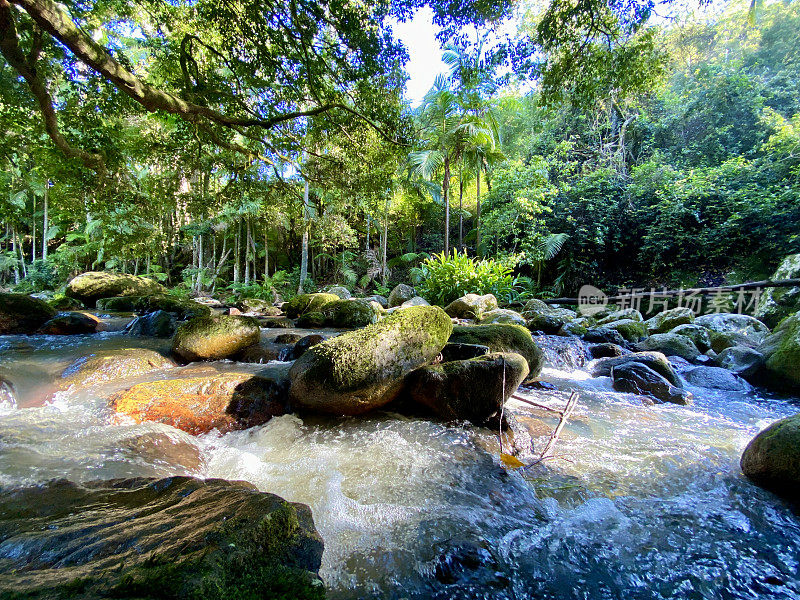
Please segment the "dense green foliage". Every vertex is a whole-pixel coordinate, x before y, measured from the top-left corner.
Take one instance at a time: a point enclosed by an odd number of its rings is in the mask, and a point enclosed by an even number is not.
[[[421,267],[419,292],[430,302],[443,306],[468,293],[482,294],[493,294],[501,302],[509,301],[514,288],[513,269],[501,262],[490,259],[477,260],[462,253],[454,252],[449,256],[442,253],[425,260]]]
[[[70,2],[58,5],[92,42],[108,48],[108,59],[91,60],[78,45],[42,31],[41,0],[0,1],[0,165],[0,282],[26,292],[57,288],[73,274],[94,268],[145,274],[185,294],[232,293],[269,299],[336,284],[384,294],[397,282],[423,283],[430,300],[444,301],[459,290],[497,293],[498,297],[573,292],[584,283],[611,286],[733,281],[767,275],[784,254],[800,251],[800,43],[800,12],[796,2],[766,4],[751,15],[749,5],[733,5],[714,21],[702,14],[652,26],[647,3],[560,2],[519,5],[516,42],[503,38],[494,27],[511,13],[511,3],[498,1],[302,2],[287,6],[243,0],[234,3]],[[451,72],[439,78],[419,108],[411,110],[402,98],[406,50],[391,36],[391,24],[426,4],[432,7]],[[105,75],[109,59],[148,86],[140,98]],[[43,115],[43,101],[54,110],[56,129]],[[425,255],[456,250],[450,261]],[[26,59],[15,63],[14,44]],[[299,281],[304,261],[308,280]]]

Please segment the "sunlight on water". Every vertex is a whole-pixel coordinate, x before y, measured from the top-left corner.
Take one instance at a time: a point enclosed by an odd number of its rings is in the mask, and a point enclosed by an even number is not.
[[[797,412],[797,405],[768,396],[690,388],[696,398],[693,406],[647,405],[637,396],[612,392],[609,378],[594,378],[570,367],[583,359],[574,347],[564,361],[545,369],[542,379],[554,388],[520,391],[523,397],[560,409],[574,390],[580,394],[578,407],[556,446],[556,459],[534,468],[507,472],[498,465],[496,432],[386,414],[359,419],[326,420],[285,416],[250,430],[194,437],[161,424],[115,424],[108,406],[109,395],[138,381],[176,376],[181,368],[52,395],[57,375],[78,356],[98,350],[160,343],[137,341],[115,332],[69,339],[0,337],[0,370],[14,383],[20,408],[0,402],[0,485],[12,486],[60,477],[81,481],[115,477],[187,474],[245,480],[289,500],[309,504],[326,546],[321,574],[334,598],[631,598],[800,598],[800,524],[790,508],[771,494],[753,486],[742,476],[737,463],[742,450],[755,433],[776,419]],[[512,400],[507,407],[530,432],[539,450],[557,421],[548,413]],[[201,367],[215,371],[256,368],[221,362]],[[41,405],[45,390],[52,400]]]

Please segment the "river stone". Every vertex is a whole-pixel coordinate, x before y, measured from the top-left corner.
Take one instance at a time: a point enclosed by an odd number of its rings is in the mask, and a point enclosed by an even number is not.
[[[547,334],[554,334],[574,321],[577,315],[574,311],[568,309],[552,307],[539,299],[531,299],[525,305],[523,309],[522,314],[526,321],[526,326],[533,331],[541,331]]]
[[[679,381],[678,377],[669,361],[665,355],[659,352],[635,352],[618,357],[598,359],[591,367],[590,373],[595,377],[606,376],[611,376],[611,372],[613,368],[632,362],[636,362],[647,366],[662,376],[666,378],[668,382],[675,386],[679,386]]]
[[[632,308],[628,308],[626,309],[618,310],[610,313],[602,318],[597,320],[597,325],[601,326],[613,322],[623,320],[632,320],[640,322],[644,321],[642,314],[639,310]]]
[[[373,295],[366,297],[365,300],[372,301],[378,303],[381,307],[381,308],[385,309],[389,308],[388,301],[386,297],[377,294],[373,294]]]
[[[450,303],[444,310],[450,317],[457,318],[479,320],[484,312],[490,311],[498,308],[498,303],[496,297],[491,294],[480,295],[476,294],[467,294]]]
[[[706,352],[712,348],[710,334],[709,330],[699,325],[693,324],[683,324],[672,329],[669,333],[685,336],[693,342],[700,352]]]
[[[404,302],[397,308],[402,309],[408,308],[414,306],[428,306],[431,304],[421,296],[415,296],[410,299]]]
[[[784,318],[800,310],[800,287],[784,288],[765,288],[762,292],[754,315],[773,329]],[[774,281],[779,280],[800,278],[800,254],[793,254],[785,257],[785,258],[770,279]]]
[[[72,279],[66,286],[65,294],[70,297],[78,299],[86,305],[93,307],[99,299],[104,298],[124,296],[144,296],[164,294],[167,289],[152,279],[126,274],[103,272],[87,272]]]
[[[630,351],[616,344],[608,343],[602,343],[600,344],[593,344],[588,347],[588,352],[593,359],[615,357],[623,356],[630,353]]]
[[[320,311],[324,318],[322,326],[338,328],[359,328],[377,322],[379,315],[379,308],[370,301],[363,299],[341,299],[326,304]]]
[[[246,373],[217,373],[203,377],[185,377],[140,383],[114,396],[110,403],[117,413],[126,415],[138,423],[145,421],[154,421],[175,427],[193,435],[203,434],[216,429],[223,433],[233,430],[251,427],[265,423],[273,417],[285,414],[288,388],[287,369],[273,369],[267,375]]]
[[[325,305],[335,301],[339,301],[341,299],[334,294],[320,293],[314,293],[312,294],[301,294],[296,296],[288,302],[284,303],[282,308],[288,318],[295,319],[305,314],[316,312],[320,312]]]
[[[696,324],[718,333],[726,334],[738,344],[756,347],[764,340],[769,333],[769,328],[759,320],[749,315],[732,313],[716,313],[701,316],[694,320]],[[721,350],[714,348],[717,353]],[[712,343],[714,338],[712,333]]]
[[[97,332],[100,322],[97,317],[83,313],[77,312],[70,312],[60,314],[48,321],[39,329],[38,333],[49,335],[68,335],[89,334]]]
[[[793,416],[782,419],[774,423],[755,436],[744,450],[740,463],[743,473],[755,483],[791,500],[800,500],[800,413]]]
[[[479,357],[490,353],[489,347],[484,345],[456,343],[447,343],[441,353],[441,362],[460,361]]]
[[[45,301],[24,294],[8,293],[0,293],[0,335],[11,334],[29,334],[34,332],[46,322],[56,315],[56,311]]]
[[[523,326],[526,326],[526,321],[524,317],[515,311],[508,309],[497,309],[487,311],[483,313],[479,321],[479,325],[506,324],[511,324]]]
[[[208,317],[196,317],[184,323],[177,328],[172,345],[172,352],[186,361],[209,360],[217,360],[229,357],[247,347],[258,343],[260,339],[260,328],[257,320],[251,317],[220,315]]]
[[[615,390],[624,393],[631,393],[648,396],[660,402],[665,402],[683,405],[691,404],[691,394],[673,385],[664,377],[646,365],[639,362],[628,362],[611,368],[612,383]]]
[[[700,354],[692,340],[685,336],[672,333],[661,333],[652,335],[638,344],[635,348],[640,351],[657,351],[662,353],[667,356],[678,356],[689,361],[695,360]]]
[[[645,324],[641,321],[633,319],[623,319],[606,323],[603,326],[604,328],[616,331],[628,342],[637,342],[647,336],[647,330]]]
[[[322,342],[326,339],[324,336],[317,334],[310,334],[299,339],[294,345],[281,359],[285,361],[292,361],[296,360],[306,352],[310,348]]]
[[[750,348],[742,346],[734,346],[724,350],[716,357],[715,361],[718,366],[746,378],[750,378],[756,376],[763,367],[765,360],[764,356],[759,352]]]
[[[455,326],[448,342],[452,343],[473,344],[487,346],[491,352],[511,352],[521,354],[528,361],[529,371],[526,381],[531,381],[537,378],[541,372],[544,362],[544,353],[534,341],[529,330],[518,325],[510,324],[492,324],[490,325]]]
[[[83,304],[79,300],[65,296],[62,296],[48,300],[47,301],[48,304],[57,311],[79,311],[85,308]]]
[[[163,338],[171,337],[174,333],[176,328],[176,320],[174,314],[162,310],[158,310],[142,316],[136,317],[128,326],[126,330],[130,335],[139,336],[145,336]]]
[[[175,363],[171,360],[152,350],[140,348],[131,348],[115,350],[105,350],[83,356],[79,358],[64,370],[61,375],[61,387],[83,386],[109,382],[140,375],[156,370],[174,367]]]
[[[668,332],[680,325],[693,323],[695,320],[695,314],[693,310],[685,307],[679,307],[661,312],[644,322],[646,323],[647,329],[650,334],[659,334]]]
[[[414,287],[404,284],[398,284],[391,292],[388,299],[388,307],[391,308],[398,306],[400,306],[407,301],[415,297]]]
[[[313,346],[296,360],[290,371],[291,382],[290,397],[293,406],[310,411],[332,414],[353,415],[363,413],[386,405],[398,395],[404,374],[434,360],[446,344],[453,328],[451,320],[440,307],[418,306],[399,311],[363,329],[346,333]]]
[[[700,366],[682,371],[682,376],[692,385],[708,388],[731,391],[747,392],[752,390],[752,386],[746,381],[734,373],[726,369],[718,367]]]
[[[765,367],[773,383],[795,389],[800,389],[800,311],[783,320],[765,340],[758,349],[765,356]]]
[[[300,328],[311,329],[325,328],[327,321],[325,314],[319,311],[315,311],[306,313],[298,317],[295,322],[295,325]]]
[[[271,303],[270,301],[258,298],[242,298],[236,302],[235,307],[244,313],[253,314],[261,316],[278,316],[282,314],[282,311]]]
[[[524,357],[515,353],[492,353],[480,357],[425,366],[413,371],[406,376],[403,387],[403,395],[407,395],[413,402],[427,407],[441,418],[451,420],[466,420],[478,425],[486,423],[491,417],[498,415],[503,405],[528,375],[528,364]]]
[[[129,436],[119,440],[116,444],[121,451],[130,454],[131,458],[144,460],[148,464],[168,465],[182,468],[188,472],[197,472],[203,465],[200,448],[195,444],[191,443],[185,439],[187,436],[170,431],[169,433],[161,432],[150,432]]]
[[[175,314],[179,320],[189,319],[195,317],[211,315],[211,309],[191,299],[162,294],[149,296],[129,296],[106,298],[99,299],[96,304],[99,310],[108,311],[135,312],[141,314],[147,314],[159,310]]]
[[[343,286],[334,286],[327,290],[327,293],[336,295],[339,298],[345,300],[349,300],[352,296],[351,292],[347,288]]]
[[[625,346],[626,341],[618,331],[604,327],[588,329],[583,335],[584,341],[591,343],[612,343],[621,346]]]
[[[0,537],[3,547],[16,550],[0,554],[0,597],[9,599],[50,600],[120,598],[144,598],[220,600],[234,598],[287,598],[324,600],[325,592],[318,575],[324,545],[315,528],[309,508],[260,491],[247,482],[185,477],[137,478],[78,484],[58,479],[34,487],[0,490]]]

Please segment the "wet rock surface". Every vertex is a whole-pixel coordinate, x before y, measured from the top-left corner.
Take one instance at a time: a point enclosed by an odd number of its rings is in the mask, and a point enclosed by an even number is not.
[[[800,502],[800,414],[777,421],[758,434],[747,446],[741,458],[741,468],[745,475],[756,483],[790,499]]]
[[[187,361],[214,360],[227,358],[246,348],[259,342],[260,338],[260,329],[258,321],[251,317],[218,315],[209,317],[198,317],[190,320],[178,327],[173,340],[172,349],[175,355]]]
[[[162,285],[150,279],[127,274],[103,272],[88,272],[77,276],[68,283],[65,292],[68,297],[74,298],[82,302],[87,306],[93,307],[99,299],[104,298],[126,296],[146,296],[163,294],[167,291]]]
[[[663,376],[644,364],[636,362],[628,362],[612,368],[611,375],[614,389],[617,391],[647,396],[659,402],[667,402],[682,405],[691,404],[691,394],[674,386]]]
[[[24,294],[8,293],[0,293],[0,335],[11,334],[27,334],[35,332],[46,322],[56,315],[56,310],[44,301]]]

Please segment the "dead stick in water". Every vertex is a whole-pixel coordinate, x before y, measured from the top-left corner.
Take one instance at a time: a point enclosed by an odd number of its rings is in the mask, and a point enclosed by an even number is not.
[[[573,392],[568,400],[564,410],[561,414],[559,422],[550,437],[544,449],[537,460],[527,466],[529,467],[540,463],[548,459],[563,429],[577,404],[578,392]]]
[[[542,409],[547,411],[554,412],[560,415],[564,413],[563,412],[541,404],[532,401],[512,393],[511,397],[512,399],[525,403],[534,407]]]

